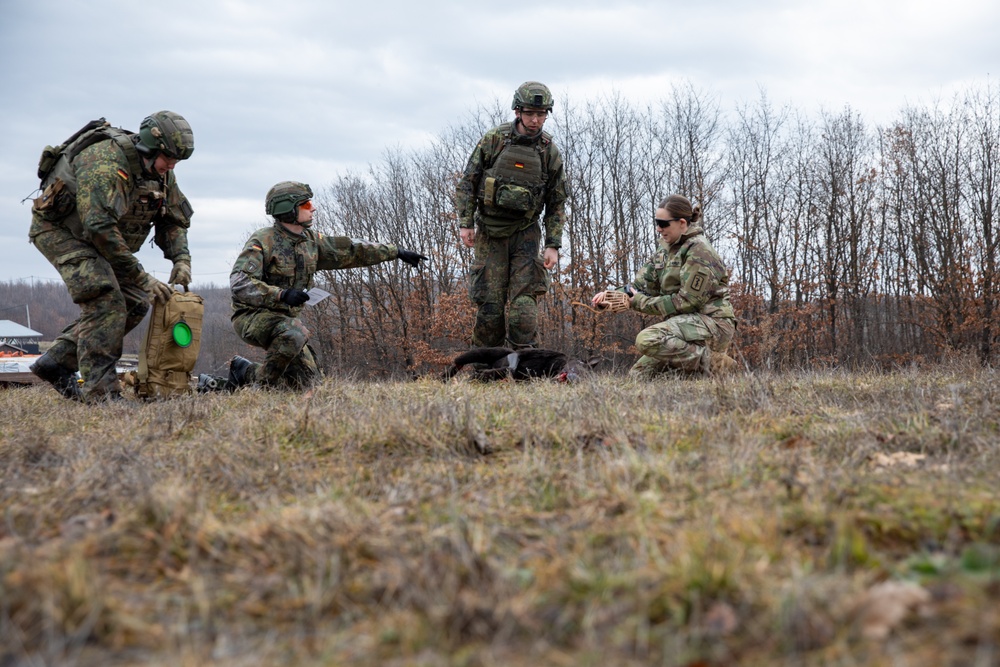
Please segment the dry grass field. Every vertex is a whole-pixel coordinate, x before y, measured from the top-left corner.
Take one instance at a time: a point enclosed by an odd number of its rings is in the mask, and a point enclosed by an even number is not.
[[[888,374],[804,373],[639,384],[605,375],[574,385],[327,381],[308,396],[250,390],[145,404],[86,406],[66,402],[44,386],[0,391],[0,665],[462,665],[662,665],[666,666],[781,665],[987,666],[1000,664],[1000,388],[997,372],[960,364]]]

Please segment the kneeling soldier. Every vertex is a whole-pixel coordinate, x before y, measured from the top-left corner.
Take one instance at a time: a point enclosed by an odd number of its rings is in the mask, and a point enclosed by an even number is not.
[[[298,317],[308,298],[315,271],[367,266],[397,259],[416,268],[426,256],[390,245],[320,234],[310,228],[313,219],[312,190],[307,184],[287,181],[272,186],[266,197],[265,212],[274,218],[274,225],[253,233],[235,263],[230,277],[233,311],[232,319],[235,331],[246,343],[266,349],[265,363],[257,364],[238,355],[230,362],[228,385],[231,390],[252,382],[264,386],[299,388],[308,387],[320,374],[309,343],[309,331]]]

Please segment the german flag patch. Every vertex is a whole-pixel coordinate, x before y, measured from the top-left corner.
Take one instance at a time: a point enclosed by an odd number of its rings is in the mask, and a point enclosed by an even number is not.
[[[252,249],[256,251],[261,251],[262,249],[261,245],[255,244],[251,246]]]
[[[129,180],[129,176],[127,172],[122,169],[118,168],[120,169],[117,169],[117,174],[123,181],[128,182]]]
[[[519,162],[515,162],[514,165],[515,167],[519,169],[523,169],[524,167],[524,163]]]

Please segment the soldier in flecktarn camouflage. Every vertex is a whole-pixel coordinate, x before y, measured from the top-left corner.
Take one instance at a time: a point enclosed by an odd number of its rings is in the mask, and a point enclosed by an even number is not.
[[[462,243],[476,251],[470,271],[469,297],[478,307],[472,338],[474,347],[494,347],[506,345],[515,349],[535,347],[537,343],[537,298],[548,291],[548,270],[557,268],[565,218],[566,184],[562,158],[550,134],[541,130],[553,106],[551,91],[541,83],[528,81],[516,89],[512,105],[516,120],[495,127],[485,134],[472,152],[456,190],[456,205]],[[540,216],[544,224],[544,255],[538,256],[542,233]]]
[[[165,301],[173,291],[172,285],[188,285],[191,280],[191,260],[187,237],[193,208],[178,187],[173,170],[178,161],[188,159],[195,148],[190,124],[179,114],[162,110],[143,119],[138,134],[115,128],[103,121],[94,121],[60,147],[46,147],[39,165],[42,195],[34,201],[29,239],[59,272],[81,313],[77,320],[64,329],[52,346],[31,368],[36,375],[50,383],[67,398],[93,402],[122,399],[116,367],[121,356],[124,336],[142,321],[152,299]],[[166,284],[145,271],[135,256],[150,234],[174,267]],[[75,379],[78,370],[83,380],[81,388]]]
[[[636,338],[636,347],[642,355],[630,370],[630,375],[637,379],[648,379],[664,373],[681,373],[689,375],[724,375],[735,371],[737,362],[726,354],[736,329],[734,312],[729,300],[729,273],[719,255],[706,238],[699,223],[701,219],[700,206],[692,206],[688,199],[680,195],[670,195],[659,204],[653,219],[660,237],[660,248],[639,271],[632,283],[615,291],[626,293],[628,308],[650,315],[665,317],[664,321],[642,330]],[[599,292],[591,301],[596,308],[606,307],[612,302],[608,292]]]
[[[227,387],[231,390],[250,384],[266,387],[296,389],[309,387],[320,375],[309,341],[310,333],[298,316],[310,298],[308,291],[313,287],[313,276],[316,271],[368,266],[396,259],[416,268],[427,256],[391,245],[321,234],[311,228],[314,211],[311,188],[305,183],[286,181],[274,185],[266,196],[265,211],[274,218],[273,226],[260,229],[252,234],[235,262],[230,278],[233,312],[232,319],[235,331],[247,343],[267,350],[262,364],[237,356],[231,360]]]

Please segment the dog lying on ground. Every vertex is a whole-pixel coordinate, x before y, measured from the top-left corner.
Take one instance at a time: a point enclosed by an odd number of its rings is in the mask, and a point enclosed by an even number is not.
[[[574,382],[590,371],[600,361],[596,358],[586,362],[571,359],[563,353],[553,350],[532,348],[516,350],[504,347],[490,347],[486,348],[475,348],[456,356],[451,367],[442,374],[442,380],[448,381],[468,365],[476,363],[477,367],[472,369],[472,377],[477,380],[484,381],[506,380],[523,381],[534,379],[549,378],[562,382]]]

